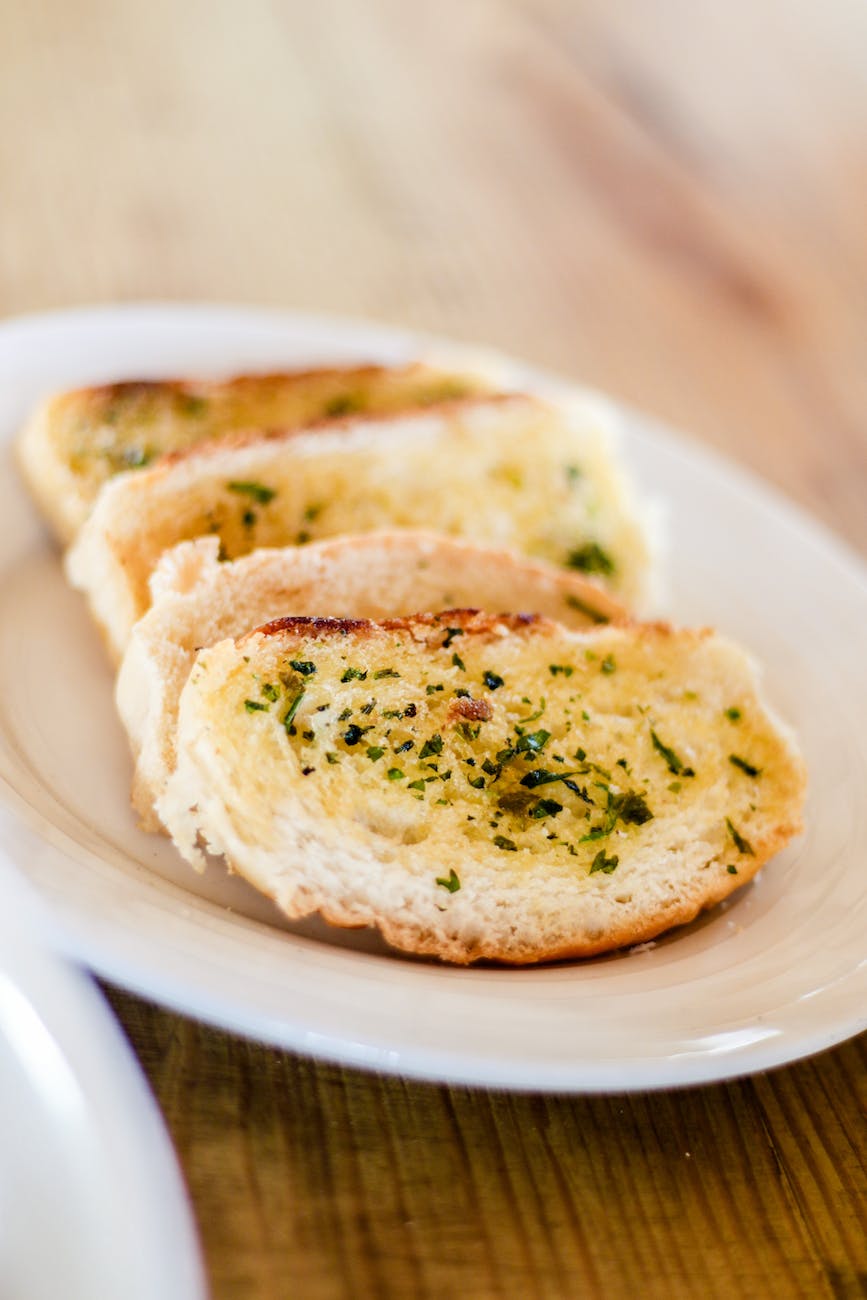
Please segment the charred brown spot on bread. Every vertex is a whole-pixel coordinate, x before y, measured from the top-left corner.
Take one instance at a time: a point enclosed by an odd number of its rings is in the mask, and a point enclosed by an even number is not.
[[[450,703],[447,716],[449,722],[459,718],[471,721],[489,721],[493,715],[492,705],[487,700],[479,700],[468,698],[458,698]]]
[[[303,616],[288,616],[274,620],[251,631],[239,640],[239,644],[255,636],[277,636],[287,634],[318,639],[323,637],[352,634],[359,635],[372,634],[376,629],[376,624],[366,619],[349,619]]]

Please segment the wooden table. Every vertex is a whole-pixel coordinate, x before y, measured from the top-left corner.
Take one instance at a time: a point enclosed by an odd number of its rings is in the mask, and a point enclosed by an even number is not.
[[[112,4],[107,0],[0,0],[0,308],[4,313],[128,298],[239,300],[368,315],[495,345],[610,390],[749,464],[867,551],[867,8],[857,0],[698,5],[692,0],[440,0],[320,0]],[[661,1095],[562,1099],[477,1092],[378,1078],[265,1050],[113,991],[112,999],[160,1100],[189,1182],[216,1298],[433,1296],[852,1297],[867,1295],[864,1040],[748,1082]]]

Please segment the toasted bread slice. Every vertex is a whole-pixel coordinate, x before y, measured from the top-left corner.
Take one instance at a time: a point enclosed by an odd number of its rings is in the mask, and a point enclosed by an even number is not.
[[[116,695],[119,711],[129,734],[136,762],[131,797],[146,829],[159,829],[153,807],[175,765],[175,737],[179,699],[198,650],[287,614],[377,618],[471,605],[496,613],[505,607],[552,616],[573,627],[585,627],[626,618],[626,611],[613,598],[580,575],[518,558],[509,553],[436,534],[406,531],[335,538],[301,547],[256,551],[231,563],[218,562],[219,539],[210,537],[184,543],[164,554],[151,580],[154,604],[133,630],[118,676]]]
[[[121,654],[133,625],[150,605],[149,577],[164,549],[210,532],[220,537],[222,557],[235,558],[261,546],[278,546],[388,527],[424,527],[502,547],[597,576],[629,606],[642,597],[650,567],[647,537],[611,448],[611,432],[595,403],[560,408],[520,395],[461,400],[430,411],[373,419],[351,417],[295,432],[228,436],[107,484],[68,557],[67,572],[73,584],[84,591],[115,655]]]
[[[250,375],[219,381],[149,381],[117,383],[61,393],[45,400],[22,431],[18,445],[19,460],[30,490],[61,541],[70,542],[88,515],[102,485],[117,473],[141,468],[162,456],[244,428],[297,428],[321,419],[357,412],[379,413],[428,405],[483,391],[491,386],[479,375],[448,373],[419,363],[397,368],[371,366]]]
[[[397,948],[465,963],[481,957],[516,963],[593,954],[651,938],[724,898],[751,877],[800,827],[805,775],[793,742],[760,701],[754,667],[739,649],[708,631],[676,631],[657,624],[570,631],[548,620],[455,612],[379,622],[287,618],[200,652],[181,697],[177,763],[158,810],[184,856],[198,864],[200,841],[270,897],[292,918],[318,912],[337,926],[376,925]]]

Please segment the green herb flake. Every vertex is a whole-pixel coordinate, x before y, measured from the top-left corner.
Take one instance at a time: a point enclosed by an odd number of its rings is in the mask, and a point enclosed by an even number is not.
[[[428,684],[426,687],[426,694],[429,696],[437,692],[441,692],[445,689],[442,684]]]
[[[464,662],[456,652],[454,652],[451,659],[452,665],[462,671],[466,671]]]
[[[306,522],[314,522],[321,513],[324,508],[324,503],[312,503],[305,508],[304,513],[304,518]]]
[[[762,769],[752,764],[743,758],[734,754],[729,754],[729,762],[750,777],[760,777]]]
[[[276,490],[254,481],[241,481],[235,480],[229,482],[227,486],[229,491],[251,497],[257,504],[266,505],[276,496]]]
[[[598,573],[606,575],[614,574],[615,564],[609,554],[595,541],[591,541],[570,552],[566,562],[568,566],[586,573]]]
[[[264,683],[261,689],[261,693],[265,698],[271,702],[275,702],[279,696],[279,688],[272,683]]]
[[[448,629],[441,648],[448,649],[453,641],[456,637],[464,635],[464,630],[460,628],[449,627]]]
[[[386,678],[399,678],[401,674],[392,668],[386,668],[375,671],[374,674],[374,680],[378,680]]]
[[[485,776],[478,776],[476,777],[468,777],[467,779],[470,786],[475,789],[484,789],[486,785]]]
[[[518,847],[514,841],[502,835],[497,835],[493,837],[493,842],[495,846],[504,851],[516,852]]]
[[[328,751],[326,754],[326,758],[327,762],[331,765],[339,764],[340,759],[338,754],[332,751]]]
[[[668,791],[675,794],[680,792],[682,788],[682,783],[679,781],[674,781],[667,786]]]
[[[361,410],[363,404],[360,396],[349,393],[342,393],[334,396],[327,401],[323,409],[325,416],[329,418],[338,418]]]
[[[742,714],[740,709],[736,707],[730,707],[725,710],[725,715],[729,721],[735,723],[741,720]]]
[[[381,758],[385,751],[382,747],[376,746],[369,746],[366,751],[368,759],[375,762]]]
[[[362,727],[356,724],[351,724],[343,735],[343,739],[346,744],[351,747],[359,743],[362,739],[365,733],[371,729],[368,727]]]
[[[550,674],[555,677],[559,674],[561,674],[568,678],[572,676],[574,671],[574,667],[568,665],[550,664],[549,669]]]
[[[601,849],[596,855],[591,865],[589,874],[600,872],[607,874],[611,874],[615,870],[619,863],[619,859],[618,855],[606,856],[605,851]]]
[[[245,699],[244,704],[246,711],[250,713],[267,710],[267,705],[261,702],[249,699]]]
[[[726,869],[728,874],[734,875],[738,874],[738,869],[734,864],[729,864]]]
[[[443,743],[441,735],[437,733],[425,741],[419,754],[419,759],[424,759],[433,756],[438,756],[442,753]]]
[[[403,771],[396,767],[388,769],[387,776],[390,781],[401,780],[405,779],[405,775]]]
[[[586,601],[569,592],[565,597],[565,602],[567,606],[582,614],[595,624],[606,624],[610,622],[610,618]]]
[[[456,871],[452,868],[448,877],[439,877],[435,879],[435,883],[439,886],[444,888],[450,893],[454,893],[461,889],[461,883]]]
[[[295,660],[291,660],[290,665],[294,671],[305,677],[313,674],[317,671],[316,666],[313,662],[309,661]]]
[[[616,662],[613,655],[609,654],[604,658],[600,667],[602,673],[608,675],[613,674],[616,670]]]
[[[538,753],[544,748],[550,738],[551,733],[542,729],[530,734],[522,735],[515,745],[516,752]]]
[[[305,691],[303,687],[290,704],[289,708],[283,720],[283,724],[288,732],[298,711],[301,703],[305,695]]]
[[[737,829],[727,816],[726,821],[726,826],[738,851],[745,855],[754,856],[754,850],[750,843]]]
[[[418,779],[409,783],[407,788],[419,791],[424,792],[425,788],[425,781],[422,779]]]
[[[562,811],[563,805],[554,800],[546,799],[541,799],[535,806],[530,814],[533,819],[540,819],[549,816],[555,816]]]
[[[344,672],[341,678],[341,683],[346,683],[352,680],[357,680],[364,681],[367,677],[367,671],[356,668],[348,667]]]
[[[485,671],[483,678],[484,685],[491,690],[496,690],[505,685],[503,677],[491,671]]]
[[[652,727],[650,732],[653,745],[663,758],[672,774],[686,776],[684,777],[694,776],[694,772],[691,768],[684,766],[683,762],[672,748],[667,746],[660,738]]]

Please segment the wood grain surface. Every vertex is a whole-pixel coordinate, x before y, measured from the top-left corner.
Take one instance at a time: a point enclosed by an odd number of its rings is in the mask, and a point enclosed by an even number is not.
[[[115,3],[111,0],[0,0],[0,312],[145,298],[252,302],[373,317],[494,345],[589,382],[670,420],[753,467],[867,553],[867,8],[858,0],[764,0],[724,6],[685,0],[415,0],[203,0]],[[324,1066],[242,1042],[115,991],[111,997],[159,1097],[189,1184],[217,1300],[348,1297],[857,1297],[867,1295],[865,1040],[751,1081],[653,1096],[542,1099],[426,1086]]]

